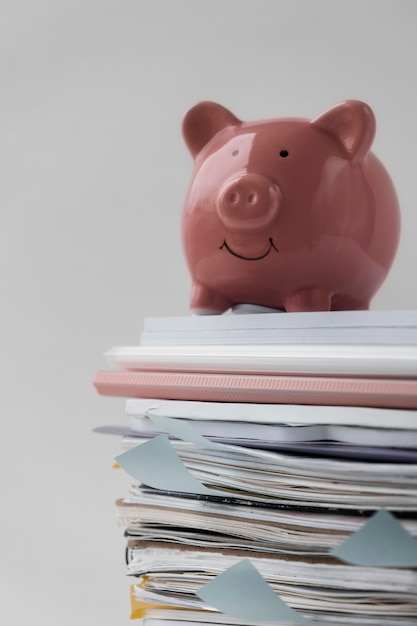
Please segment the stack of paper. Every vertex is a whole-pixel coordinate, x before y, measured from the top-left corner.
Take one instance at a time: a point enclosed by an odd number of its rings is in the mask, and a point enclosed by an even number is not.
[[[118,518],[127,531],[127,573],[132,576],[132,617],[142,617],[149,626],[203,624],[313,623],[411,625],[417,622],[417,312],[339,312],[335,313],[267,313],[147,320],[139,347],[113,348],[107,355],[112,369],[97,374],[95,384],[101,394],[125,396],[129,426],[103,427],[98,431],[121,434],[124,451],[116,460],[135,481],[126,497],[117,502]]]

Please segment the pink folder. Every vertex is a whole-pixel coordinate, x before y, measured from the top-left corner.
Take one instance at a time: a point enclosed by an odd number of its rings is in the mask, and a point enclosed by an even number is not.
[[[100,394],[110,396],[153,398],[184,400],[289,404],[340,405],[412,409],[417,408],[417,379],[399,378],[304,376],[217,373],[174,371],[152,371],[148,370],[122,371],[98,371],[93,384]]]

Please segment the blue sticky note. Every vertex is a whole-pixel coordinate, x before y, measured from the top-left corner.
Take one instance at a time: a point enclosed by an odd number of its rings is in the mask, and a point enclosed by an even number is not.
[[[222,492],[207,488],[192,475],[179,458],[166,435],[160,435],[127,451],[116,457],[116,461],[127,473],[140,482],[152,488],[170,491],[208,495],[225,496]]]
[[[284,602],[274,591],[248,559],[243,559],[222,573],[198,590],[197,594],[205,603],[223,613],[245,621],[263,621],[284,622],[288,624],[298,624],[312,622]]]
[[[162,430],[174,436],[178,439],[190,442],[205,448],[224,448],[224,446],[211,441],[198,433],[192,425],[185,420],[158,415],[153,415],[152,410],[146,411],[146,416],[150,419]]]
[[[382,509],[375,514],[357,531],[351,535],[339,545],[332,549],[331,554],[341,560],[354,565],[382,567],[407,567],[412,568],[417,567],[417,540],[411,536],[395,517],[388,510]]]

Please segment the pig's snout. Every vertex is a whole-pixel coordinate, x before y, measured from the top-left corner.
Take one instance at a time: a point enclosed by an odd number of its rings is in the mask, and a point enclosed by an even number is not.
[[[253,173],[249,173],[228,181],[221,190],[217,200],[217,211],[220,218],[227,229],[238,232],[242,232],[262,230],[270,226],[277,216],[281,198],[281,193],[278,187],[264,176]]]

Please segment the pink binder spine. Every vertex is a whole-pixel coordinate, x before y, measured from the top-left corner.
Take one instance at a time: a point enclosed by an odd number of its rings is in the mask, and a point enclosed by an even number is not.
[[[248,374],[235,375],[231,374],[215,374],[179,372],[129,371],[102,371],[97,373],[94,384],[99,394],[111,396],[207,401],[264,403],[291,404],[340,405],[413,409],[417,408],[417,380],[408,379],[362,378],[298,376],[279,376]]]

